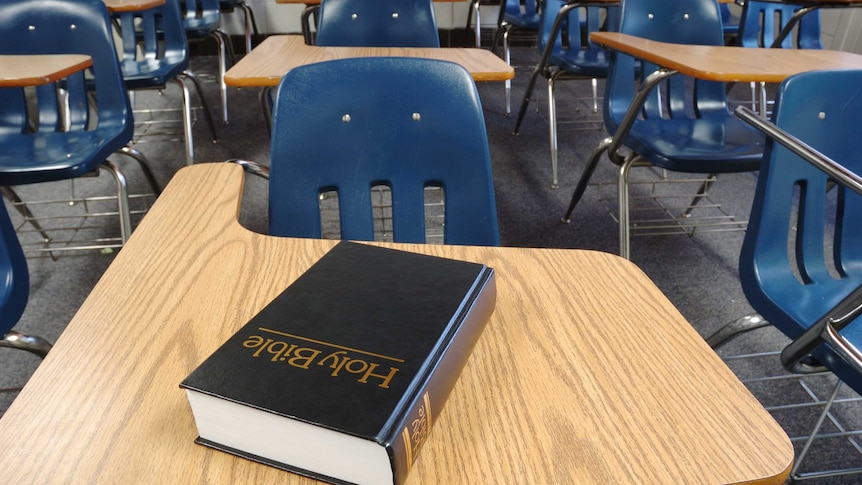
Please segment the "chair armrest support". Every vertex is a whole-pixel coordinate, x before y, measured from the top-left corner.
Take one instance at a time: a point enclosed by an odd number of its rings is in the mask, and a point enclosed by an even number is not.
[[[616,131],[612,136],[612,141],[608,149],[608,156],[616,165],[623,165],[625,162],[625,156],[621,153],[621,149],[631,129],[641,112],[649,94],[664,80],[677,74],[678,71],[666,68],[660,68],[647,76],[642,82],[634,96]]]
[[[801,361],[824,342],[828,343],[836,353],[858,372],[862,373],[862,352],[854,345],[841,336],[840,331],[851,322],[862,314],[862,285],[853,291],[800,336],[788,345],[781,353],[781,362],[786,369],[792,372],[803,373],[810,372],[810,368]],[[763,119],[746,107],[740,106],[735,109],[735,115],[762,132],[767,136],[829,175],[838,183],[862,195],[862,177],[856,174],[769,121]]]
[[[841,336],[839,332],[862,313],[862,286],[858,287],[799,337],[789,344],[781,353],[781,361],[783,366],[791,372],[806,373],[806,367],[801,361],[824,342],[830,344],[835,352],[859,372],[862,373],[862,352],[854,345]]]
[[[252,174],[268,180],[269,178],[269,167],[265,166],[253,161],[240,159],[230,159],[225,161],[225,163],[233,163],[241,166],[246,173],[250,173]]]
[[[840,184],[849,188],[858,194],[862,195],[862,177],[856,174],[803,142],[794,136],[770,122],[761,118],[751,110],[743,106],[738,106],[735,111],[736,116],[748,123],[788,149],[826,173]]]

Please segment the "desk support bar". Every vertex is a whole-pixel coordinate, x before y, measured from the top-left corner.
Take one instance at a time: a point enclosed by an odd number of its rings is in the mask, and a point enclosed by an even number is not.
[[[824,342],[828,343],[845,361],[859,372],[862,372],[862,352],[840,335],[840,331],[862,314],[862,285],[852,292],[837,305],[783,350],[781,354],[781,360],[784,367],[792,372],[801,373],[810,372],[802,360]],[[862,196],[862,178],[774,124],[761,118],[748,108],[739,105],[734,112],[738,117],[761,131],[774,141],[780,144],[827,174],[842,185]]]
[[[738,106],[735,111],[736,116],[748,123],[805,160],[812,164],[832,177],[841,184],[849,188],[858,194],[862,195],[862,177],[849,170],[845,167],[816,150],[789,133],[770,122],[760,117],[748,108],[743,106]]]
[[[625,157],[619,153],[627,135],[638,116],[647,97],[654,88],[662,81],[676,74],[675,70],[662,68],[650,74],[645,80],[633,99],[619,126],[613,135],[603,140],[593,152],[579,180],[566,213],[561,219],[561,223],[569,223],[571,215],[585,191],[591,177],[603,152],[607,151],[609,157],[616,165],[623,166],[626,162]]]

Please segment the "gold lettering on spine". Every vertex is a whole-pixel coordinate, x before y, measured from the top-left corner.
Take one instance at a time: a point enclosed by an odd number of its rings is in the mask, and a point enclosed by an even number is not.
[[[407,462],[407,470],[408,474],[420,449],[427,439],[430,432],[432,418],[431,417],[430,397],[427,391],[423,395],[422,403],[418,409],[418,417],[409,423],[409,427],[405,426],[401,432],[404,443]]]
[[[430,401],[429,392],[424,392],[423,399],[425,404],[427,419],[427,429],[430,431],[432,424],[432,414],[430,405]]]
[[[412,444],[409,431],[407,427],[405,426],[402,431],[402,439],[404,443],[406,456],[407,470],[407,474],[412,467],[413,461],[413,457]]]

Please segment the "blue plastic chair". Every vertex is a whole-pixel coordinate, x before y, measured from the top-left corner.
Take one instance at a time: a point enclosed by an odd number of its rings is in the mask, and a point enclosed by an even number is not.
[[[432,0],[383,0],[367,1],[345,0],[323,0],[320,7],[317,34],[315,44],[323,46],[427,47],[440,47],[439,36]]]
[[[29,295],[29,277],[27,263],[12,223],[4,205],[0,203],[0,347],[15,348],[28,351],[42,357],[46,356],[52,345],[40,337],[23,334],[12,329],[18,322],[26,307]]]
[[[453,63],[424,58],[350,58],[292,69],[280,82],[274,115],[269,182],[269,233],[278,236],[321,238],[320,194],[337,191],[341,239],[374,240],[372,187],[387,186],[391,194],[393,241],[426,243],[425,188],[442,187],[444,198],[444,244],[499,246],[499,238],[489,149],[481,103],[470,73]]]
[[[211,38],[216,41],[218,50],[218,72],[217,76],[220,90],[222,106],[222,121],[227,124],[229,120],[228,110],[227,89],[224,78],[227,67],[228,50],[231,46],[228,35],[221,28],[221,6],[218,0],[179,0],[186,36],[189,41],[196,41]]]
[[[719,4],[723,31],[726,38],[734,37],[738,34],[740,27],[740,18],[734,15],[726,3]]]
[[[524,0],[523,6],[520,0],[505,0],[501,2],[497,24],[497,29],[494,36],[492,48],[495,52],[501,36],[503,44],[503,57],[507,64],[511,66],[511,56],[509,38],[513,32],[532,32],[538,34],[540,21],[540,15],[537,2],[533,0]],[[511,111],[511,80],[505,80],[506,114],[509,115]]]
[[[530,81],[520,108],[514,132],[517,133],[527,109],[536,77],[540,74],[547,79],[549,132],[549,141],[552,170],[552,187],[558,187],[558,152],[557,123],[555,88],[557,80],[577,80],[590,79],[592,84],[593,112],[598,112],[597,79],[607,78],[609,63],[609,53],[603,48],[589,41],[589,34],[600,30],[615,31],[619,28],[619,5],[595,6],[577,6],[562,0],[545,0],[542,12],[538,46],[540,61]]]
[[[0,137],[0,186],[11,186],[76,178],[100,168],[108,170],[116,180],[122,240],[127,238],[131,231],[127,189],[124,176],[119,168],[106,158],[115,152],[122,152],[131,140],[134,128],[131,110],[119,66],[112,36],[110,19],[103,3],[98,0],[19,0],[0,2],[0,54],[86,54],[92,57],[93,66],[87,70],[87,76],[81,73],[71,76],[60,86],[50,84],[37,87],[35,114],[25,111],[24,92],[19,88],[0,89],[0,119],[6,127]],[[62,104],[67,106],[67,122],[62,122]],[[151,182],[155,182],[146,166],[141,164]],[[66,93],[64,103],[57,95],[61,90]]]
[[[218,140],[210,110],[197,77],[189,67],[189,53],[187,39],[181,17],[180,6],[177,0],[166,0],[164,5],[145,10],[114,13],[113,18],[119,27],[121,46],[121,65],[127,90],[162,89],[169,82],[177,84],[182,91],[184,137],[186,162],[190,165],[194,163],[193,123],[190,91],[186,80],[190,80],[194,85],[204,112],[204,118],[212,134],[214,144]]]
[[[628,197],[628,173],[632,167],[647,164],[672,171],[709,174],[751,171],[759,169],[764,141],[764,136],[732,115],[728,107],[724,84],[688,78],[682,75],[665,75],[666,91],[660,94],[656,88],[652,90],[640,110],[641,116],[634,119],[630,127],[622,126],[624,116],[635,98],[634,78],[642,80],[657,70],[657,66],[642,62],[638,63],[630,56],[612,51],[604,101],[604,124],[611,136],[602,141],[594,151],[577,186],[562,222],[568,222],[602,154],[607,151],[611,160],[619,166],[619,209],[620,253],[627,258],[630,252],[630,237]],[[689,0],[653,0],[648,2],[623,0],[621,4],[621,32],[663,42],[706,45],[723,45],[723,35],[718,5],[715,1]],[[622,144],[632,150],[635,156],[627,156]]]
[[[440,47],[439,37],[432,0],[383,0],[367,1],[345,0],[323,0],[318,13],[318,28],[315,44],[322,46],[389,47]],[[271,90],[266,87],[260,99],[265,120],[269,126],[271,122],[273,99]]]
[[[799,372],[816,371],[799,360],[809,354],[857,392],[862,393],[862,366],[849,357],[844,345],[857,354],[862,346],[862,321],[858,317],[848,318],[843,329],[834,323],[838,336],[834,341],[823,332],[826,318],[839,315],[829,313],[848,296],[849,310],[862,305],[862,192],[862,161],[856,141],[862,116],[862,99],[857,95],[862,82],[862,70],[812,72],[790,77],[779,86],[772,122],[781,131],[795,138],[780,144],[771,136],[767,141],[748,227],[741,251],[739,269],[742,288],[753,309],[770,323],[794,341],[782,354],[782,363],[790,370]],[[829,174],[786,148],[799,141],[842,166],[848,176]],[[766,124],[749,110],[748,119],[760,125]],[[792,472],[794,479],[802,460],[800,454]],[[830,412],[827,405],[822,413]]]
[[[746,1],[743,8],[737,40],[737,46],[748,47],[797,48],[806,49],[822,49],[820,22],[820,11],[816,10],[807,13],[797,21],[793,18],[795,13],[801,9],[800,5],[785,4],[765,1]],[[767,105],[765,83],[759,83],[759,92],[757,83],[751,83],[751,91],[752,109],[756,109],[758,102],[760,103],[762,116],[767,117]],[[796,24],[791,34],[779,39],[778,34],[791,23]]]

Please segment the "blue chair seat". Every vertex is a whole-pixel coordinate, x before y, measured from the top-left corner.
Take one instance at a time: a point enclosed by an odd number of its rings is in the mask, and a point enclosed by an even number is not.
[[[112,126],[78,133],[73,136],[63,132],[49,132],[6,136],[0,137],[0,153],[4,154],[0,179],[0,186],[36,183],[68,179],[80,176],[96,170],[105,159],[124,145],[114,138],[118,128]]]
[[[676,119],[642,120],[634,125],[625,144],[655,165],[672,171],[698,173],[741,172],[758,170],[761,161],[764,139],[758,132],[752,130],[749,126],[735,118]]]
[[[504,16],[504,21],[509,24],[523,30],[538,30],[541,21],[540,14],[536,13],[529,13],[517,15],[515,14],[511,14],[507,12]]]
[[[560,54],[552,54],[550,62],[558,66],[569,74],[590,77],[597,77],[602,78],[606,77],[609,63],[609,57],[607,51],[596,46],[591,45],[588,49],[567,50]]]
[[[188,66],[188,60],[184,53],[170,53],[162,59],[124,60],[121,63],[125,83],[130,90],[141,89],[163,86],[185,72]]]
[[[204,38],[210,35],[212,31],[220,27],[220,18],[219,11],[217,10],[205,13],[199,17],[188,15],[184,18],[184,27],[189,38]]]

